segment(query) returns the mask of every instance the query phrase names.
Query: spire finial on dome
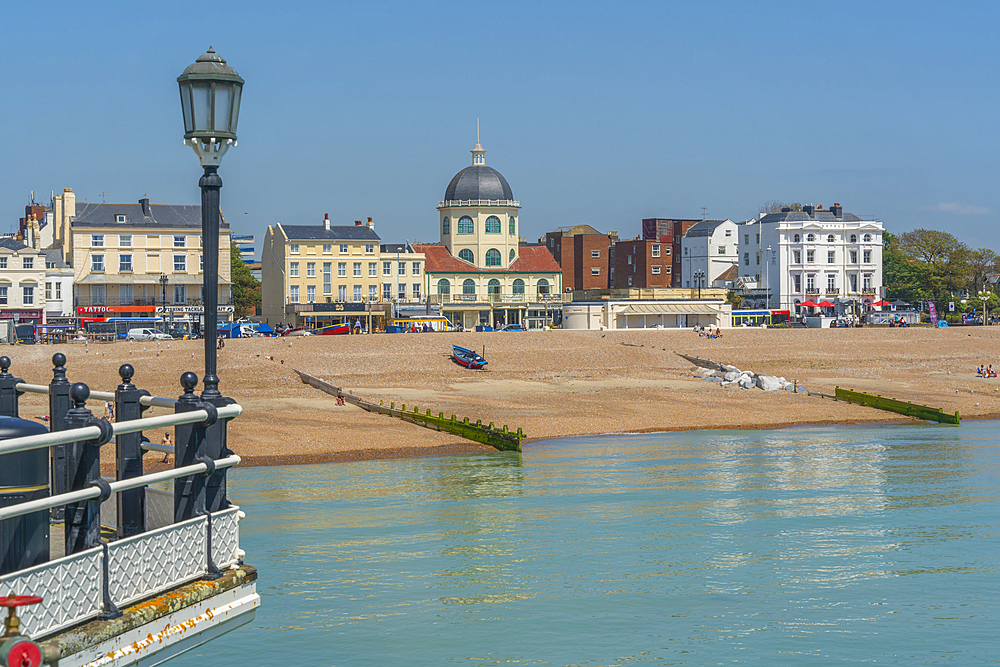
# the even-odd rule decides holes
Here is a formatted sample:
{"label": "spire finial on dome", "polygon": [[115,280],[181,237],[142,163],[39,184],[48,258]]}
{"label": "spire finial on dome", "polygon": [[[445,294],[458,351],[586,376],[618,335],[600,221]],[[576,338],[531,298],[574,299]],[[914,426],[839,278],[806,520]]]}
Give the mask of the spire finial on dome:
{"label": "spire finial on dome", "polygon": [[473,165],[485,165],[485,151],[480,142],[479,118],[477,116],[477,142],[472,150],[473,158]]}

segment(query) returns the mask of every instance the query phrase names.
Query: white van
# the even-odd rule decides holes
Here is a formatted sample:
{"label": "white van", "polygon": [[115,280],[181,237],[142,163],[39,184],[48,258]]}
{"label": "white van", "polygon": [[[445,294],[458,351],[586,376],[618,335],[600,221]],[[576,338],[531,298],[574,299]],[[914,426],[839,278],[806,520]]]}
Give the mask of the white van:
{"label": "white van", "polygon": [[127,340],[172,340],[171,336],[155,329],[147,328],[133,328],[128,331],[125,338]]}

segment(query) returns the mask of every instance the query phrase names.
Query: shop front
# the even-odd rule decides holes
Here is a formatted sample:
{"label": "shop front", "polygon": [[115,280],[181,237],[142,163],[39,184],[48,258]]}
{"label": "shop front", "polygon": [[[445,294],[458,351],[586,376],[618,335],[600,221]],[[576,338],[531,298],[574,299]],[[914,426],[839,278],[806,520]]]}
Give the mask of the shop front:
{"label": "shop front", "polygon": [[0,319],[5,320],[14,320],[16,324],[29,324],[38,325],[43,323],[43,311],[39,309],[0,309]]}
{"label": "shop front", "polygon": [[[200,305],[163,305],[153,307],[157,317],[161,317],[168,327],[172,329],[177,329],[189,334],[197,334],[201,332],[204,324],[204,307]],[[232,322],[235,310],[233,305],[218,305],[217,310],[219,323],[224,324]]]}
{"label": "shop front", "polygon": [[311,330],[339,324],[358,324],[366,332],[384,330],[386,322],[386,307],[391,307],[391,304],[360,302],[332,302],[324,303],[293,304],[287,307],[288,320],[287,324],[292,327],[304,327]]}

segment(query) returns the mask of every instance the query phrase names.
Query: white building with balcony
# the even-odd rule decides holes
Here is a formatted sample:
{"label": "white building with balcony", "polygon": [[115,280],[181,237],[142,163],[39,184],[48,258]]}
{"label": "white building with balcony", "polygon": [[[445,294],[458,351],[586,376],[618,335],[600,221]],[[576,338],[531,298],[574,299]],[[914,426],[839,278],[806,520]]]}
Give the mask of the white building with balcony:
{"label": "white building with balcony", "polygon": [[882,286],[882,223],[874,219],[865,219],[843,210],[839,203],[827,209],[820,206],[804,206],[801,211],[785,209],[778,213],[767,214],[738,226],[740,277],[747,283],[754,281],[769,294],[769,308],[798,312],[797,305],[809,301],[817,302],[828,301],[840,307],[847,307],[851,304],[866,305],[879,300]]}
{"label": "white building with balcony", "polygon": [[682,258],[682,283],[684,287],[704,287],[712,286],[738,262],[738,253],[737,224],[731,220],[721,220],[701,221],[690,227],[681,240]]}

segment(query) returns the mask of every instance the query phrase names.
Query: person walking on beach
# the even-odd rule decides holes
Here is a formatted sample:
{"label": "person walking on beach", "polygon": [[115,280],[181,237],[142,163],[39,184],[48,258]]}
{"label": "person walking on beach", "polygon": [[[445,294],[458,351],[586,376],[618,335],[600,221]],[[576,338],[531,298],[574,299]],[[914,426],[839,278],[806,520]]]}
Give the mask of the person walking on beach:
{"label": "person walking on beach", "polygon": [[[162,440],[161,444],[165,446],[172,446],[171,438],[169,432],[165,432]],[[169,452],[164,452],[164,457],[160,463],[167,463],[169,456]]]}

